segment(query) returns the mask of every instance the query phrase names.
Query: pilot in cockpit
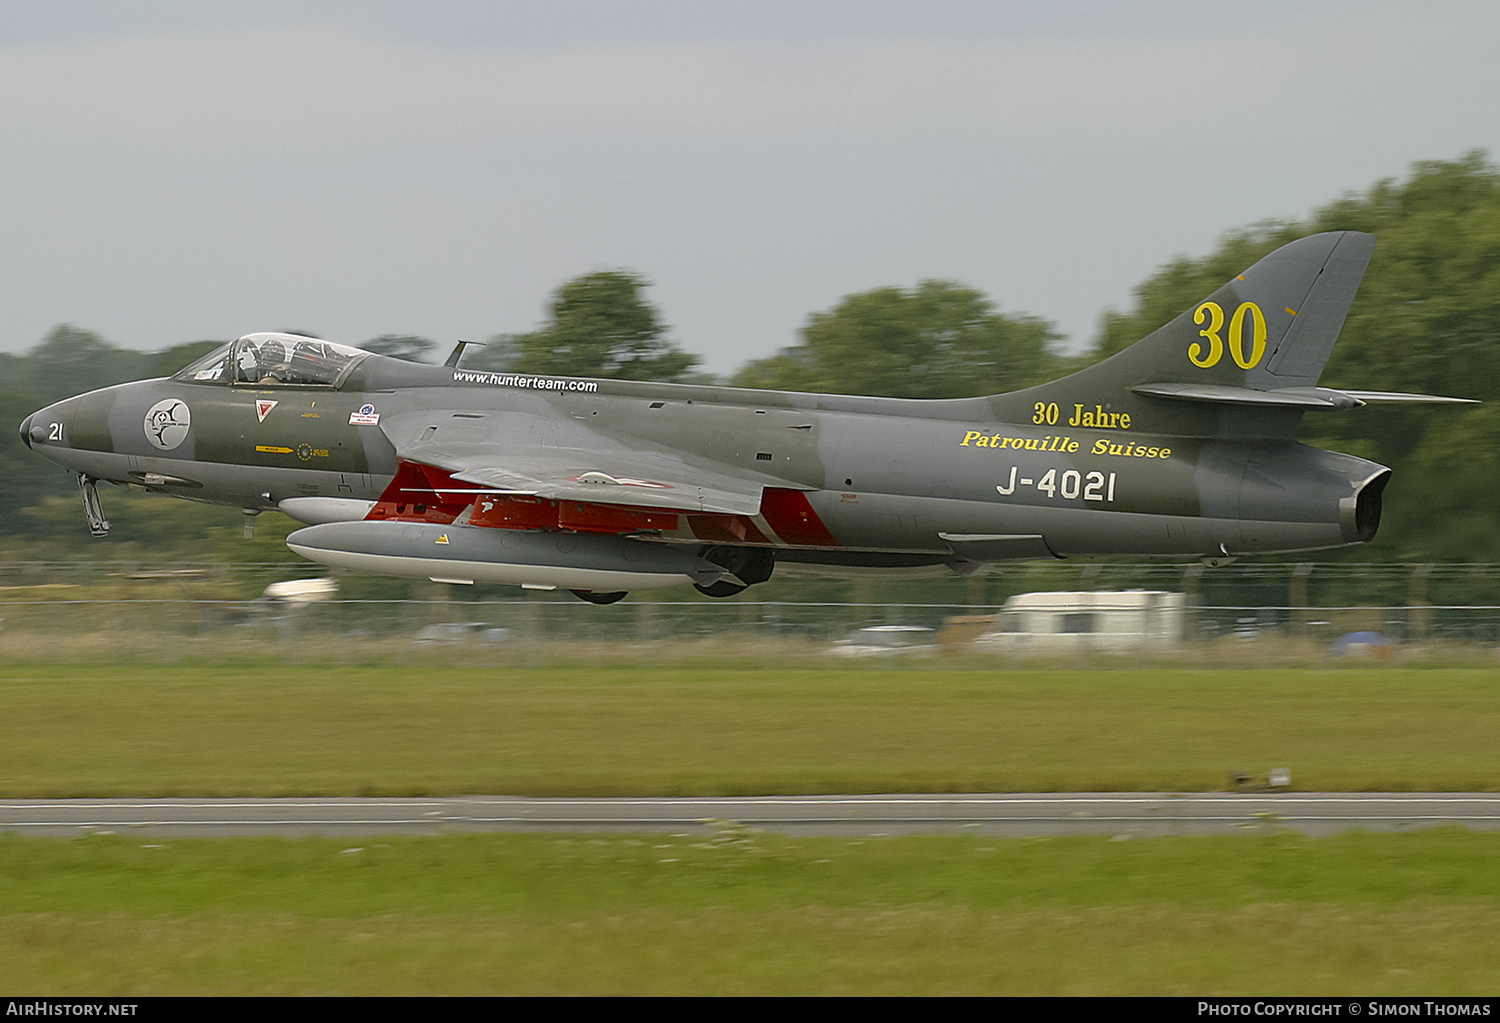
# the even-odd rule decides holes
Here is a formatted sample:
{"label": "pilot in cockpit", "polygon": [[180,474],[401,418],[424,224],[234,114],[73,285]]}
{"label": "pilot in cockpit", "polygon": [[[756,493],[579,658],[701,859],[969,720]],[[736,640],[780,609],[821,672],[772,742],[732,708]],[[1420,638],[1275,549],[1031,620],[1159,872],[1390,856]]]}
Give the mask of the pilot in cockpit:
{"label": "pilot in cockpit", "polygon": [[260,348],[257,359],[260,369],[259,383],[264,384],[286,383],[290,376],[289,356],[284,345],[279,340],[269,339]]}

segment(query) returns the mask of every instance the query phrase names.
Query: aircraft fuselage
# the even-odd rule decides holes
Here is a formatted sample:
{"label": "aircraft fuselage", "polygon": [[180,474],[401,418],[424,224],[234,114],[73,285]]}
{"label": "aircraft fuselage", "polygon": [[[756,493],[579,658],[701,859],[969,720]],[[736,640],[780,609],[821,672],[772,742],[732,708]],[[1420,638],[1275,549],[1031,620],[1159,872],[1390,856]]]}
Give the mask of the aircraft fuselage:
{"label": "aircraft fuselage", "polygon": [[[1116,424],[1109,428],[1001,422],[979,418],[987,399],[934,402],[787,394],[665,384],[533,378],[550,384],[588,386],[588,391],[466,383],[467,376],[511,377],[409,365],[413,385],[367,390],[272,389],[158,379],[103,389],[44,408],[23,423],[22,437],[38,452],[88,477],[260,512],[306,497],[377,503],[397,475],[397,449],[379,423],[400,418],[402,429],[485,443],[512,418],[530,435],[506,437],[513,450],[669,449],[764,478],[770,495],[756,515],[676,513],[637,532],[663,538],[830,552],[926,555],[939,561],[965,557],[959,537],[989,537],[996,552],[1013,536],[1017,555],[1220,555],[1339,546],[1362,539],[1351,497],[1384,469],[1364,460],[1287,441],[1254,441],[1155,435],[1130,429],[1130,414],[1091,406],[1072,417]],[[148,412],[165,404],[187,423],[154,436]]]}
{"label": "aircraft fuselage", "polygon": [[106,388],[41,409],[21,425],[22,438],[36,451],[78,473],[92,531],[107,531],[93,482],[103,480],[256,512],[276,508],[309,525],[288,538],[293,551],[328,565],[405,576],[568,588],[597,603],[618,599],[626,589],[691,583],[710,596],[727,596],[769,577],[776,564],[835,571],[943,566],[966,572],[980,563],[1028,558],[1115,555],[1215,558],[1342,546],[1374,538],[1389,469],[1359,458],[1295,442],[1303,414],[1383,402],[1451,402],[1463,399],[1325,388],[1318,381],[1374,249],[1373,236],[1332,231],[1294,241],[1274,251],[1135,345],[1060,380],[1006,394],[944,400],[912,400],[472,371],[449,366],[418,365],[292,334],[248,334],[168,378]]}

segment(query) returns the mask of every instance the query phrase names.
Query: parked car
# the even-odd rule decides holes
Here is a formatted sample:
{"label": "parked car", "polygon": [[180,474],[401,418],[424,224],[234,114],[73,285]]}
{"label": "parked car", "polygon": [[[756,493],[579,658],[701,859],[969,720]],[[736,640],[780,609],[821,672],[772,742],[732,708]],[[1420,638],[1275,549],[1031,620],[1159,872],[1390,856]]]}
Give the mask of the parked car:
{"label": "parked car", "polygon": [[507,642],[509,638],[509,630],[502,627],[493,627],[487,622],[451,622],[427,625],[417,631],[412,638],[414,642],[425,645],[474,643],[491,644]]}
{"label": "parked car", "polygon": [[866,627],[857,630],[848,637],[835,643],[828,653],[842,657],[877,657],[901,655],[929,655],[937,650],[935,630],[926,627],[906,625],[883,625]]}

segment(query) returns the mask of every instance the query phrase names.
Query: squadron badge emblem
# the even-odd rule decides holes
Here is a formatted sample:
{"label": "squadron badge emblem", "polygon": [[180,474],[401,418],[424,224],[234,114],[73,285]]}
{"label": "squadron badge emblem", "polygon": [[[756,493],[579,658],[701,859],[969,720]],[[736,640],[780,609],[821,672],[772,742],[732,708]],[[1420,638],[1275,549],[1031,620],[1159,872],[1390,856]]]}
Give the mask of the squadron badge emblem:
{"label": "squadron badge emblem", "polygon": [[190,428],[191,416],[188,406],[180,399],[165,399],[153,405],[146,413],[143,426],[146,437],[156,447],[163,450],[173,450],[182,443]]}

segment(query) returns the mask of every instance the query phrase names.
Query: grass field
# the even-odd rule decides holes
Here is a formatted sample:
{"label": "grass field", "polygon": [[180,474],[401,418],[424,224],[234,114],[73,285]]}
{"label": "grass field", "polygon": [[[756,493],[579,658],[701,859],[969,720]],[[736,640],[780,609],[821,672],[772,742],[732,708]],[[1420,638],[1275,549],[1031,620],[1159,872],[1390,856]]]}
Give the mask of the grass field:
{"label": "grass field", "polygon": [[836,994],[1493,995],[1500,977],[1500,835],[1442,831],[1400,835],[1353,834],[1315,840],[1289,835],[1111,841],[1089,838],[992,841],[977,838],[823,839],[728,833],[718,838],[462,835],[360,842],[258,839],[149,842],[123,837],[0,840],[0,956],[6,991],[35,994]]}
{"label": "grass field", "polygon": [[[0,994],[1036,994],[1487,995],[1500,985],[1500,834],[1447,830],[1395,835],[1348,834],[1314,840],[1288,834],[1142,839],[788,838],[727,828],[717,836],[450,835],[369,840],[147,840],[122,834],[69,840],[0,837]],[[1233,771],[1290,767],[1296,789],[1495,790],[1500,680],[1492,669],[981,671],[895,668],[758,669],[293,665],[270,659],[227,664],[8,663],[0,667],[0,792],[7,796],[374,794],[704,794],[902,791],[1218,789]]]}
{"label": "grass field", "polygon": [[406,667],[266,662],[152,665],[4,664],[0,676],[0,796],[431,795],[483,793],[581,795],[983,791],[1222,790],[1234,771],[1262,777],[1272,767],[1288,767],[1297,790],[1489,791],[1500,787],[1500,674],[1492,669],[977,671],[876,667],[807,669]]}

